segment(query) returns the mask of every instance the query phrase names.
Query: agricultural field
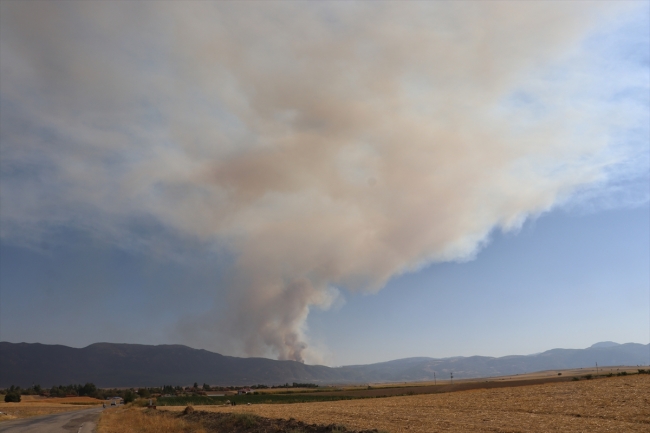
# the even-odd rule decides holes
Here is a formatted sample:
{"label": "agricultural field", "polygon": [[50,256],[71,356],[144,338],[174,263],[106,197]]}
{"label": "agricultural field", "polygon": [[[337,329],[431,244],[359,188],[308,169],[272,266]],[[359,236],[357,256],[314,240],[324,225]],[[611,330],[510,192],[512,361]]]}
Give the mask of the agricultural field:
{"label": "agricultural field", "polygon": [[[294,419],[309,424],[341,424],[350,429],[363,430],[377,429],[394,433],[418,433],[476,431],[505,432],[527,431],[540,432],[555,431],[559,432],[578,431],[603,432],[607,431],[646,432],[650,429],[650,375],[626,375],[585,380],[557,382],[525,386],[484,388],[454,392],[312,403],[243,405],[233,406],[194,406],[197,411],[233,413],[247,413],[273,419]],[[160,410],[181,411],[184,407],[161,407]]]}
{"label": "agricultural field", "polygon": [[319,387],[317,390],[313,388],[281,389],[283,388],[257,390],[253,394],[214,396],[179,396],[158,398],[157,402],[159,406],[183,406],[223,405],[226,401],[238,404],[281,404],[318,402],[423,394],[445,393],[478,389],[487,389],[520,386],[570,381],[576,378],[599,374],[635,374],[639,368],[623,367],[610,367],[598,370],[589,368],[566,370],[560,370],[537,372],[528,374],[478,379],[470,379],[454,380],[453,385],[450,380],[440,380],[436,382],[386,383],[358,385]]}
{"label": "agricultural field", "polygon": [[317,395],[309,394],[307,395],[298,393],[286,394],[268,393],[270,394],[260,394],[234,395],[218,397],[194,396],[162,397],[157,399],[157,406],[185,406],[190,405],[194,406],[215,405],[224,405],[226,401],[235,403],[240,405],[253,404],[291,404],[330,401],[349,400],[357,398],[365,398],[361,396],[329,395]]}
{"label": "agricultural field", "polygon": [[10,403],[0,402],[0,422],[15,419],[54,414],[76,410],[86,409],[93,406],[101,405],[103,401],[88,397],[47,398],[36,396],[22,396],[20,403]]}

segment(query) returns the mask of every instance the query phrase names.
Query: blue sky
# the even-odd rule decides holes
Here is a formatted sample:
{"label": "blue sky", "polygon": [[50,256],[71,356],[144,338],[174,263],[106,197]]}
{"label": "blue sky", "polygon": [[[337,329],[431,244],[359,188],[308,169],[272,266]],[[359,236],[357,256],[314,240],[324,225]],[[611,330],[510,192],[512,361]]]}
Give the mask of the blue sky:
{"label": "blue sky", "polygon": [[649,2],[532,2],[392,3],[190,2],[183,8],[174,3],[103,2],[74,7],[69,2],[3,2],[0,18],[0,339],[81,346],[101,341],[153,344],[178,343],[234,355],[272,357],[338,365],[380,361],[410,356],[501,355],[534,353],[555,347],[586,347],[600,340],[650,342],[650,58]]}
{"label": "blue sky", "polygon": [[650,260],[648,207],[613,210],[589,214],[574,214],[559,210],[526,224],[517,234],[496,234],[490,245],[480,252],[475,260],[463,263],[447,263],[433,265],[419,272],[395,278],[378,295],[359,295],[352,297],[337,311],[312,314],[310,323],[315,335],[324,339],[332,353],[353,353],[354,357],[337,363],[366,363],[373,360],[415,356],[437,357],[482,355],[493,356],[537,353],[554,347],[573,348],[587,347],[597,341],[646,342],[650,332],[649,292],[650,280],[647,265]]}
{"label": "blue sky", "polygon": [[[315,308],[308,320],[311,339],[320,347],[330,365],[366,363],[412,356],[446,357],[450,356],[530,354],[556,347],[581,348],[598,341],[647,342],[650,334],[650,241],[650,213],[647,205],[638,208],[609,210],[586,214],[558,210],[526,224],[517,233],[495,234],[491,243],[471,262],[434,264],[420,271],[394,278],[378,293],[346,295],[344,300],[326,312]],[[4,245],[0,251],[0,282],[5,289],[2,293],[2,340],[83,346],[98,341],[158,344],[187,342],[175,337],[173,329],[179,317],[212,311],[214,283],[223,277],[206,260],[189,266],[149,260],[141,254],[129,254],[114,248],[90,248],[82,241],[76,246],[61,248],[45,246],[46,252]],[[186,287],[193,287],[192,297],[186,297]]]}

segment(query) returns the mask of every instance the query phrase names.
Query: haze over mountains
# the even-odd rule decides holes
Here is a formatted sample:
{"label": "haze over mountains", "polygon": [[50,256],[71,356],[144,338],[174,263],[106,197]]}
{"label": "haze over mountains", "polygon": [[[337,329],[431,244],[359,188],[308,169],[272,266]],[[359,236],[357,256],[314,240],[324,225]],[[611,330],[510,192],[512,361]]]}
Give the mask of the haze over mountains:
{"label": "haze over mountains", "polygon": [[448,376],[451,371],[458,378],[469,378],[519,374],[529,372],[595,366],[638,365],[648,365],[650,357],[650,346],[634,343],[619,344],[611,342],[599,342],[586,349],[554,349],[532,355],[515,355],[496,358],[481,356],[442,358],[414,357],[366,365],[343,366],[334,368],[320,365],[308,365],[294,361],[280,361],[263,358],[238,358],[180,345],[152,345],[97,343],[83,348],[75,348],[59,345],[0,342],[0,387],[18,385],[23,387],[38,384],[45,387],[62,384],[91,382],[100,387],[126,387],[172,385],[188,385],[194,382],[223,385],[279,384],[297,382],[308,382],[321,384],[414,381],[433,380],[435,372],[439,378]]}

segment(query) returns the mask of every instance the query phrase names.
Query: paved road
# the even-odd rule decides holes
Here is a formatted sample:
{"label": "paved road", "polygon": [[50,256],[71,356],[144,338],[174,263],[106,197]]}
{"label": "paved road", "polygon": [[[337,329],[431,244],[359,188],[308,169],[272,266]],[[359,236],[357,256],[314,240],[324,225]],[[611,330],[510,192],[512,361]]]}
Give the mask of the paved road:
{"label": "paved road", "polygon": [[0,432],[7,433],[94,433],[97,420],[103,408],[92,408],[83,410],[71,411],[53,415],[48,415],[1,422],[0,424]]}

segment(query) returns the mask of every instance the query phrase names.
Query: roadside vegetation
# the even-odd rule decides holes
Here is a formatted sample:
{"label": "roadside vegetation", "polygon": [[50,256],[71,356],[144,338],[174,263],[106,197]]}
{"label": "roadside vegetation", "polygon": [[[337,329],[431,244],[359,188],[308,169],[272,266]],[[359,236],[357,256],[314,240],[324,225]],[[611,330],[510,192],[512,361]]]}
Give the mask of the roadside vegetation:
{"label": "roadside vegetation", "polygon": [[103,413],[98,424],[97,433],[265,433],[269,432],[280,433],[389,433],[375,429],[367,430],[350,430],[343,425],[337,424],[320,425],[316,424],[309,424],[293,419],[271,419],[248,413],[220,413],[196,411],[190,406],[180,413],[126,407],[108,410]]}
{"label": "roadside vegetation", "polygon": [[11,390],[5,394],[4,401],[8,403],[19,403],[21,400],[21,394],[12,390]]}
{"label": "roadside vegetation", "polygon": [[160,416],[160,414],[152,410],[147,411],[136,407],[120,407],[106,410],[102,413],[97,426],[97,433],[208,433],[199,423],[186,420],[178,416]]}

